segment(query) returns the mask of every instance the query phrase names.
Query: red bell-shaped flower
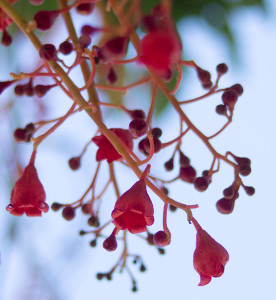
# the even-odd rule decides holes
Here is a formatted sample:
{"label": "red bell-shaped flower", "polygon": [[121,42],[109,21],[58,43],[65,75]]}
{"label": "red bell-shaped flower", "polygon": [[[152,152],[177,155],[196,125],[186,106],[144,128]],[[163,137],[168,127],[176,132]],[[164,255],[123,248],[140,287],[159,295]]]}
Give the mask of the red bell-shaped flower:
{"label": "red bell-shaped flower", "polygon": [[32,155],[29,164],[25,169],[20,179],[16,182],[11,194],[10,203],[6,208],[10,213],[16,216],[20,216],[25,213],[30,217],[41,216],[42,212],[47,213],[50,207],[45,203],[46,195],[43,187],[39,179],[34,163],[35,159],[36,151],[34,151]]}
{"label": "red bell-shaped flower", "polygon": [[214,240],[207,232],[203,230],[196,220],[193,217],[192,221],[197,231],[196,240],[196,248],[194,253],[193,262],[195,270],[199,273],[200,277],[200,281],[199,286],[202,286],[207,284],[211,281],[212,277],[220,277],[224,272],[224,268],[229,259],[229,255],[225,248]]}
{"label": "red bell-shaped flower", "polygon": [[159,30],[148,33],[143,39],[142,38],[139,58],[141,62],[147,65],[152,68],[161,75],[164,75],[173,65],[177,63],[180,59],[182,48],[181,44],[177,35],[173,30]]}
{"label": "red bell-shaped flower", "polygon": [[146,190],[146,185],[142,175],[142,179],[137,182],[116,201],[114,210],[113,210],[111,215],[113,219],[113,223],[118,229],[122,230],[127,229],[133,234],[143,232],[147,230],[146,226],[152,225],[154,221],[154,210],[153,205]]}
{"label": "red bell-shaped flower", "polygon": [[[109,140],[103,135],[99,135],[101,136],[95,136],[92,140],[99,148],[96,154],[96,161],[100,161],[106,159],[108,163],[121,159],[122,157],[113,146]],[[124,129],[118,128],[113,128],[109,130],[111,131],[120,139],[124,146],[130,150],[134,149],[133,148],[133,139],[129,131]]]}

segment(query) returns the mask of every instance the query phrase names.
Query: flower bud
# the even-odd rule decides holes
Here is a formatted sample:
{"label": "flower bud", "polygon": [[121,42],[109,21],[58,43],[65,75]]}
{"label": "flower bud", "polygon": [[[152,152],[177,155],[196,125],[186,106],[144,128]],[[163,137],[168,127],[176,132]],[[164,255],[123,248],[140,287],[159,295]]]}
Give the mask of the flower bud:
{"label": "flower bud", "polygon": [[117,248],[117,243],[116,239],[115,234],[111,234],[103,243],[103,248],[106,250],[110,252],[115,251]]}
{"label": "flower bud", "polygon": [[161,247],[161,248],[166,246],[170,244],[171,240],[170,234],[169,236],[165,231],[159,231],[155,233],[153,237],[153,241],[156,246]]}

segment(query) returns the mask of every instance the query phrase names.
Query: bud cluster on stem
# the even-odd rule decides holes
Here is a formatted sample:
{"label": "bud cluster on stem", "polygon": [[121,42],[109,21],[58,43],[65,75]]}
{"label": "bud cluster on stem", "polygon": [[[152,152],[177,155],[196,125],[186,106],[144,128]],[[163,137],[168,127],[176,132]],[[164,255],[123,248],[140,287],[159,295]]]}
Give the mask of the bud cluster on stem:
{"label": "bud cluster on stem", "polygon": [[[228,66],[224,63],[219,63],[216,68],[216,81],[212,80],[211,73],[199,66],[193,61],[182,59],[182,43],[171,14],[172,2],[163,0],[153,7],[150,12],[145,13],[139,1],[124,1],[108,0],[104,10],[104,0],[77,0],[68,5],[67,0],[57,0],[58,10],[38,10],[31,20],[27,20],[11,6],[17,1],[0,0],[0,29],[3,33],[2,44],[8,46],[13,43],[7,34],[7,27],[14,22],[33,45],[38,53],[37,67],[33,72],[16,74],[11,72],[12,79],[0,82],[0,95],[15,83],[14,91],[18,102],[20,97],[28,97],[40,101],[54,90],[59,89],[64,92],[64,99],[71,101],[71,107],[60,117],[49,120],[35,120],[13,132],[13,136],[16,142],[27,142],[33,145],[32,156],[22,175],[15,184],[7,210],[14,215],[40,216],[48,211],[45,192],[34,165],[36,155],[46,139],[53,134],[74,114],[87,114],[97,128],[97,132],[91,136],[79,154],[73,154],[68,160],[69,168],[77,173],[82,171],[82,159],[90,145],[94,145],[96,150],[92,159],[96,168],[88,187],[79,199],[71,203],[52,203],[51,207],[54,212],[61,210],[61,216],[69,222],[80,216],[87,218],[87,224],[92,230],[80,230],[81,237],[88,234],[93,236],[89,246],[96,247],[99,239],[105,238],[101,246],[110,253],[117,250],[122,242],[123,251],[117,263],[106,273],[97,273],[97,279],[111,280],[116,269],[127,270],[132,280],[132,291],[137,292],[137,283],[129,267],[129,259],[134,259],[133,264],[139,263],[139,272],[146,272],[146,267],[140,255],[129,254],[127,235],[132,234],[142,237],[149,245],[155,247],[161,255],[166,252],[163,248],[170,245],[172,238],[168,223],[168,210],[173,213],[178,208],[186,213],[188,222],[195,226],[197,233],[194,266],[201,279],[199,286],[210,282],[212,277],[218,277],[222,275],[229,256],[227,251],[204,231],[193,216],[192,210],[199,208],[199,204],[187,205],[182,202],[183,195],[177,199],[169,198],[169,185],[178,179],[184,186],[191,185],[199,192],[205,192],[212,183],[213,176],[219,172],[221,160],[234,169],[234,180],[232,185],[223,191],[223,197],[215,204],[221,214],[231,214],[241,186],[250,197],[255,191],[253,187],[245,185],[240,176],[248,176],[251,172],[251,161],[245,157],[239,157],[228,151],[224,156],[218,152],[209,141],[222,133],[232,122],[235,108],[244,88],[238,83],[228,87],[219,87],[221,77],[228,73]],[[221,102],[214,109],[219,116],[227,119],[222,128],[208,137],[197,127],[183,109],[185,105],[200,101],[221,92]],[[158,92],[162,93],[176,114],[176,120],[180,128],[173,131],[174,136],[165,141],[162,133],[168,129],[164,126],[154,127],[156,109],[158,104]],[[211,153],[210,167],[199,176],[191,156],[186,149],[184,141],[188,132],[199,138]],[[194,69],[196,79],[205,91],[201,96],[185,100],[177,99],[176,92],[183,82],[182,73],[185,68]],[[148,90],[148,110],[142,110],[138,102],[131,109],[128,102],[116,103],[112,96],[117,93],[125,93],[137,87]],[[128,189],[120,194],[118,182],[122,180],[119,175],[115,174],[114,165],[122,165],[137,176],[138,181],[129,183]],[[149,189],[161,200],[164,206],[162,218],[164,227],[153,235],[148,230],[158,218],[155,214],[156,202],[151,200]],[[48,34],[48,42],[42,43],[40,36],[55,31],[57,19],[62,19],[68,32],[57,46]],[[107,14],[102,18],[108,23],[108,14],[111,9],[118,20],[118,25],[97,27],[89,23],[93,19],[94,13],[101,6],[101,14]],[[100,210],[106,191],[112,185],[115,191],[114,206],[111,212],[105,212],[104,216],[110,216],[106,222],[102,222]],[[123,79],[123,73],[118,71],[119,67],[127,69],[130,64],[144,70],[140,79],[122,86]],[[120,110],[127,115],[128,121],[119,123],[110,128],[107,116],[102,114],[104,108],[111,111]],[[162,179],[150,172],[153,163],[159,167],[163,165],[168,172],[178,169],[177,177],[173,179]],[[88,24],[83,25],[79,34],[75,28],[76,22],[71,13],[74,9]],[[72,74],[75,68],[80,68],[84,82],[82,86],[77,85]],[[166,160],[161,157],[165,148],[173,149],[171,157]],[[107,91],[111,96],[110,102],[102,101],[101,91]],[[127,59],[129,44],[136,52],[133,58]],[[102,176],[104,163],[108,165],[109,176]],[[39,6],[43,1],[28,0],[31,4]],[[94,34],[102,35],[98,43],[94,41]],[[73,57],[72,65],[67,65],[66,57]],[[108,226],[113,226],[112,232],[106,235],[105,231]],[[171,89],[173,76],[178,79]],[[99,79],[105,76],[104,85]],[[42,79],[46,79],[50,82],[46,84]],[[179,157],[178,163],[175,157]]]}

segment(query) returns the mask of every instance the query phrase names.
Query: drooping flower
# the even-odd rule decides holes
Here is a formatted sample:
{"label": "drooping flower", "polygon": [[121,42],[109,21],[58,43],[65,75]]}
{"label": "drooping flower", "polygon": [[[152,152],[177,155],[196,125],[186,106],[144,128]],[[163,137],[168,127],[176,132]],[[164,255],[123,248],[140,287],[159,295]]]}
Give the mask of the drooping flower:
{"label": "drooping flower", "polygon": [[[113,219],[113,224],[120,230],[128,229],[128,231],[134,234],[146,231],[147,227],[154,223],[154,210],[153,205],[149,196],[146,189],[146,185],[144,180],[144,176],[142,174],[142,178],[137,182],[116,201],[114,209],[111,215]],[[149,170],[147,168],[143,174]]]}
{"label": "drooping flower", "polygon": [[180,59],[182,48],[181,44],[177,35],[173,30],[169,29],[170,30],[159,30],[148,33],[141,41],[140,53],[139,54],[139,59],[141,62],[154,69],[159,75],[164,76]]}
{"label": "drooping flower", "polygon": [[6,208],[11,214],[16,216],[20,216],[25,213],[30,217],[41,216],[42,212],[47,213],[50,207],[45,203],[46,195],[43,186],[40,181],[38,177],[37,171],[34,165],[36,151],[34,151],[32,155],[29,163],[25,169],[22,175],[17,182],[16,182],[11,194],[10,203]]}
{"label": "drooping flower", "polygon": [[[106,159],[107,159],[108,164],[116,160],[120,160],[122,157],[113,146],[109,140],[103,135],[98,135],[100,136],[95,136],[92,140],[99,148],[96,154],[96,161],[100,161]],[[133,139],[129,131],[124,129],[118,128],[113,128],[109,130],[114,133],[123,144],[124,146],[130,150],[134,149],[133,148]]]}
{"label": "drooping flower", "polygon": [[193,258],[193,262],[195,270],[199,273],[200,277],[200,281],[199,286],[202,286],[207,284],[211,281],[212,277],[220,277],[224,272],[224,268],[229,259],[229,255],[225,248],[214,240],[205,230],[203,230],[196,220],[193,217],[192,221],[197,231],[196,240],[196,247]]}

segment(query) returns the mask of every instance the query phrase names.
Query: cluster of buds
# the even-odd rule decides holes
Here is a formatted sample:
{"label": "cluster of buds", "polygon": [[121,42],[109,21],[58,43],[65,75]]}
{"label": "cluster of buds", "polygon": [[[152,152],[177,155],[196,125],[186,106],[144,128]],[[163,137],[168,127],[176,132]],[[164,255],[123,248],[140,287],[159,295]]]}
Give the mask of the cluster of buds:
{"label": "cluster of buds", "polygon": [[[39,179],[35,165],[35,159],[44,140],[52,134],[72,115],[78,113],[87,114],[98,128],[96,134],[92,135],[80,154],[70,158],[68,163],[71,170],[76,171],[81,169],[81,160],[88,147],[93,144],[98,147],[93,158],[96,168],[92,181],[80,199],[71,203],[52,203],[51,207],[54,212],[60,211],[63,218],[68,221],[73,220],[77,215],[77,210],[87,217],[87,223],[93,230],[80,230],[80,236],[92,234],[91,247],[96,247],[100,238],[102,247],[109,252],[117,250],[118,242],[122,241],[124,249],[118,262],[106,273],[97,273],[97,279],[111,280],[114,271],[127,269],[132,281],[132,292],[137,291],[137,283],[127,264],[131,258],[134,264],[140,262],[140,271],[144,272],[146,268],[140,255],[129,254],[126,236],[130,234],[141,237],[161,254],[165,253],[164,247],[170,245],[172,237],[167,220],[168,209],[173,212],[178,208],[187,214],[188,222],[194,225],[196,232],[196,247],[193,258],[195,270],[200,274],[200,285],[207,285],[213,277],[220,277],[229,258],[228,252],[205,231],[200,226],[192,213],[199,205],[187,205],[169,197],[168,186],[174,181],[179,180],[191,185],[199,192],[205,192],[212,182],[213,175],[219,172],[221,160],[234,169],[234,183],[223,191],[224,197],[218,201],[216,205],[219,212],[225,214],[232,213],[241,185],[249,196],[254,194],[254,187],[245,186],[240,176],[248,176],[252,170],[249,158],[239,157],[229,152],[224,155],[217,152],[211,144],[211,140],[223,132],[233,120],[234,109],[243,91],[241,84],[235,84],[229,87],[219,88],[220,77],[227,73],[228,67],[224,62],[216,66],[216,79],[213,84],[210,72],[200,67],[193,61],[188,61],[181,58],[182,44],[171,16],[171,1],[162,1],[145,15],[137,1],[125,1],[120,5],[114,0],[107,1],[107,8],[101,12],[108,15],[111,9],[118,19],[119,26],[96,27],[91,24],[85,24],[78,34],[74,28],[74,23],[70,12],[75,9],[83,18],[90,16],[85,20],[90,20],[98,6],[103,4],[101,0],[76,0],[68,6],[66,1],[58,1],[60,8],[52,11],[39,10],[30,21],[24,20],[12,6],[16,1],[0,0],[0,30],[3,31],[2,44],[7,46],[12,43],[7,41],[7,28],[13,21],[17,24],[37,50],[40,58],[37,69],[30,73],[11,74],[13,79],[0,82],[0,94],[16,83],[14,90],[16,96],[28,96],[36,99],[45,97],[50,90],[58,88],[64,92],[64,97],[72,101],[72,107],[62,116],[49,121],[33,120],[23,128],[17,128],[14,132],[14,137],[17,142],[28,142],[34,146],[30,161],[13,188],[7,210],[14,215],[40,216],[48,211],[45,191]],[[204,135],[194,124],[184,111],[183,106],[200,101],[220,92],[222,101],[214,110],[227,118],[225,125],[218,131],[209,136]],[[177,113],[180,125],[179,133],[168,141],[163,141],[161,128],[153,126],[157,94],[158,89],[164,94],[171,106]],[[151,86],[148,98],[149,106],[147,113],[139,107],[131,109],[125,105],[102,101],[98,93],[103,90],[112,93],[127,92],[136,86]],[[208,170],[203,170],[200,177],[182,143],[188,131],[196,135],[209,149],[213,157]],[[205,91],[202,95],[192,99],[178,100],[175,95],[182,82],[183,68],[192,68]],[[50,42],[42,44],[38,37],[37,32],[49,32],[55,28],[56,19],[64,17],[68,34],[58,46]],[[137,81],[124,86],[119,85],[119,75],[116,71],[117,66],[127,66],[134,63],[143,68],[144,75]],[[117,178],[114,171],[114,164],[123,164],[139,178],[123,194],[119,193]],[[163,228],[153,234],[148,228],[155,222],[154,207],[148,192],[149,188],[163,203]],[[114,207],[107,222],[102,224],[99,210],[109,185],[115,188]],[[115,128],[109,128],[102,115],[102,108],[113,110],[120,110],[131,119],[125,124],[120,124]],[[164,180],[150,173],[151,164],[161,163],[168,172],[178,167],[178,176],[172,180]],[[85,82],[83,87],[78,87],[74,82],[71,71],[79,67],[82,72]],[[172,157],[167,161],[151,159],[168,147],[174,147]],[[136,51],[136,56],[130,59],[126,59],[127,50],[130,43]],[[105,163],[109,168],[109,177],[101,176],[101,167]],[[97,195],[96,187],[100,179],[107,182]],[[64,60],[65,55],[74,57],[74,62],[69,67]],[[94,34],[102,35],[100,42],[94,44]],[[106,73],[105,84],[98,83],[102,73]],[[41,5],[43,1],[29,0],[32,5]],[[40,79],[48,77],[52,82],[46,85]],[[168,83],[172,83],[173,77],[177,78],[174,86],[171,90]],[[103,232],[112,225],[108,236]],[[143,35],[139,36],[136,29],[142,29]],[[83,91],[87,91],[88,101],[83,96]],[[179,162],[175,164],[175,156],[179,156]],[[27,83],[20,83],[26,79]]]}

